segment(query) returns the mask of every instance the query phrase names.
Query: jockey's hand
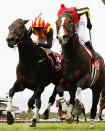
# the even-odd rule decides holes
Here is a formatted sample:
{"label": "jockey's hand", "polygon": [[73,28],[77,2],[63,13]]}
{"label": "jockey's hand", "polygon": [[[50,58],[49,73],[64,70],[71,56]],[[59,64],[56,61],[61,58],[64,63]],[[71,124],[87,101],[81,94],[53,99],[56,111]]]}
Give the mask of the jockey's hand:
{"label": "jockey's hand", "polygon": [[38,45],[38,42],[34,40],[33,39],[33,43],[36,45]]}
{"label": "jockey's hand", "polygon": [[92,25],[89,18],[88,20],[87,18],[87,27],[90,31],[92,29]]}

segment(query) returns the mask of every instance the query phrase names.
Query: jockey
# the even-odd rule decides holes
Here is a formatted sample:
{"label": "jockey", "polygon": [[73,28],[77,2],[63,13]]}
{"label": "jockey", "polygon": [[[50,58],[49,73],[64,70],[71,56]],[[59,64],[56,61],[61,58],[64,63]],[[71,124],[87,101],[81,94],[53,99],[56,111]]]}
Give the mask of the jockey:
{"label": "jockey", "polygon": [[33,21],[32,19],[32,24],[28,31],[28,32],[31,37],[32,32],[36,37],[37,35],[37,41],[32,40],[34,41],[33,42],[34,44],[39,46],[40,47],[46,48],[48,52],[48,53],[51,57],[52,58],[54,63],[55,69],[56,70],[58,69],[58,65],[56,59],[53,54],[51,50],[53,38],[53,28],[50,24],[46,22],[40,17],[35,17]]}
{"label": "jockey", "polygon": [[58,12],[58,17],[60,14],[61,16],[64,11],[68,11],[69,13],[73,13],[74,15],[73,16],[74,22],[76,25],[76,30],[78,33],[79,38],[80,42],[84,41],[85,45],[92,51],[93,57],[93,61],[96,61],[98,57],[95,52],[93,48],[92,44],[89,40],[88,42],[87,39],[85,35],[85,23],[83,18],[82,15],[85,14],[87,18],[87,27],[90,31],[92,29],[92,25],[90,19],[90,12],[88,7],[77,9],[76,7],[66,8],[64,4],[61,4],[61,7]]}

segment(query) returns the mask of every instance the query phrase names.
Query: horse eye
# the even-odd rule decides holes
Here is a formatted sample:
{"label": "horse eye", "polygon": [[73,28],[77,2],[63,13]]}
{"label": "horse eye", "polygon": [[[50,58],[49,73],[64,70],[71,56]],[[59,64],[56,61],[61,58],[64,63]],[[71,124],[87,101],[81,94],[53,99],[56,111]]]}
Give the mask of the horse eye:
{"label": "horse eye", "polygon": [[20,29],[24,28],[23,24],[21,27],[20,25]]}

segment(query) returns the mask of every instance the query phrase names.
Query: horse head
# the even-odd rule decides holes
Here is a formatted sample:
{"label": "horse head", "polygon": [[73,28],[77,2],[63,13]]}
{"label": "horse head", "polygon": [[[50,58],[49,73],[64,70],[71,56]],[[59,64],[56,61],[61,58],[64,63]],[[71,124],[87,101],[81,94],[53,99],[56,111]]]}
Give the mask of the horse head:
{"label": "horse head", "polygon": [[25,25],[28,21],[29,20],[16,19],[18,20],[16,20],[8,27],[9,31],[9,32],[8,36],[6,40],[8,44],[9,47],[12,48],[16,47],[19,43],[21,43],[24,37],[25,31],[26,30]]}
{"label": "horse head", "polygon": [[69,42],[72,36],[74,35],[75,31],[75,26],[73,18],[73,14],[71,14],[67,11],[64,11],[62,15],[58,16],[58,18],[56,22],[57,35],[57,39],[58,39],[60,44],[63,45],[64,45]]}

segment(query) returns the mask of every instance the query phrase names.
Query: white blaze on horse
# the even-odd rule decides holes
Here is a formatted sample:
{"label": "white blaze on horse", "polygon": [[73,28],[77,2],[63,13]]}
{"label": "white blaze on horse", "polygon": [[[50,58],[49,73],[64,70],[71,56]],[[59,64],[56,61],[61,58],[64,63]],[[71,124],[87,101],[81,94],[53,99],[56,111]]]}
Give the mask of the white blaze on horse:
{"label": "white blaze on horse", "polygon": [[93,62],[92,58],[87,47],[82,44],[81,43],[79,40],[78,34],[76,31],[76,26],[74,22],[73,15],[73,14],[67,11],[66,11],[61,14],[63,15],[58,16],[58,18],[56,22],[57,35],[58,41],[59,39],[59,44],[61,44],[62,50],[62,58],[61,65],[62,73],[62,77],[58,88],[62,90],[63,89],[69,91],[71,104],[70,103],[69,109],[66,105],[64,100],[63,99],[62,105],[63,111],[65,111],[68,113],[66,109],[67,109],[72,112],[73,107],[75,103],[75,96],[77,88],[86,89],[86,88],[90,88],[92,91],[92,107],[90,113],[90,119],[91,117],[90,123],[90,127],[91,129],[93,125],[93,121],[95,118],[97,110],[97,105],[99,101],[100,93],[104,87],[105,85],[105,70],[104,61],[102,57],[97,53],[96,53],[98,57],[98,60]]}

